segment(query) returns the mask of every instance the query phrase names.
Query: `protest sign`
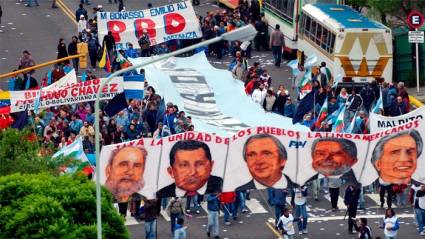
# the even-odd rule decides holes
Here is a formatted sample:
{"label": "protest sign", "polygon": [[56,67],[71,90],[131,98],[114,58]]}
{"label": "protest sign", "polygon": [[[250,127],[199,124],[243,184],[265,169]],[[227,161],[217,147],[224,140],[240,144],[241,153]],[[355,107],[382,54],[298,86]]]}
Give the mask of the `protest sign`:
{"label": "protest sign", "polygon": [[202,33],[200,28],[199,21],[189,0],[176,3],[143,10],[133,11],[111,12],[98,12],[97,15],[98,22],[99,42],[111,31],[116,43],[117,49],[128,49],[128,43],[133,44],[134,48],[140,48],[138,40],[142,35],[145,29],[149,35],[151,46],[174,39],[194,39],[202,37]]}
{"label": "protest sign", "polygon": [[369,122],[370,132],[374,132],[382,130],[386,128],[389,128],[394,127],[398,125],[404,124],[408,122],[413,121],[417,119],[424,119],[425,117],[425,107],[420,107],[408,113],[399,116],[393,117],[384,116],[376,113],[370,112],[369,118]]}
{"label": "protest sign", "polygon": [[[425,135],[425,120],[416,120],[401,125],[370,134],[357,134],[326,132],[302,132],[267,126],[243,129],[230,137],[222,137],[212,134],[191,131],[158,139],[141,139],[122,144],[103,147],[100,160],[103,183],[109,178],[114,157],[132,161],[132,166],[138,161],[143,161],[143,154],[132,152],[134,146],[141,142],[148,156],[146,162],[153,160],[151,167],[147,164],[143,171],[155,179],[146,180],[142,187],[133,187],[137,183],[121,184],[119,191],[129,194],[138,192],[147,197],[166,197],[191,195],[191,193],[206,194],[218,191],[225,192],[250,189],[285,188],[292,183],[303,185],[318,175],[333,178],[345,177],[366,186],[379,179],[384,182],[395,184],[409,184],[412,179],[425,184],[425,156],[422,152],[423,148],[423,135]],[[121,174],[116,180],[130,180],[134,172]],[[129,148],[122,156],[109,150],[123,148]],[[149,192],[144,195],[145,187]]]}

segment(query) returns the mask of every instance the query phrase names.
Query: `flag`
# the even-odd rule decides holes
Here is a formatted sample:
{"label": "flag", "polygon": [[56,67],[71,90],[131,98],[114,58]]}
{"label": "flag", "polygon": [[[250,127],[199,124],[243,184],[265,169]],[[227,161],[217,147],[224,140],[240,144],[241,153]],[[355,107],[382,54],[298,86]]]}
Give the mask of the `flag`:
{"label": "flag", "polygon": [[356,123],[357,114],[358,112],[356,111],[354,116],[351,121],[350,125],[348,127],[345,131],[347,133],[353,133],[354,128]]}
{"label": "flag", "polygon": [[67,65],[66,64],[63,68],[64,73],[67,74],[73,70],[73,67]]}
{"label": "flag", "polygon": [[382,111],[380,110],[383,110],[384,106],[383,108],[382,90],[380,87],[380,96],[378,100],[377,100],[375,105],[373,109],[372,110],[373,113],[378,114]]}
{"label": "flag", "polygon": [[316,64],[318,59],[316,55],[315,54],[311,54],[313,55],[308,56],[305,62],[305,66],[306,70],[308,68],[310,68]]}
{"label": "flag", "polygon": [[125,76],[123,77],[124,83],[124,89],[125,97],[128,99],[135,99],[142,100],[144,96],[143,97],[144,91],[144,75],[140,74],[135,74],[137,75]]}
{"label": "flag", "polygon": [[104,68],[106,64],[106,57],[107,55],[106,46],[103,46],[103,51],[102,56],[99,62],[99,68]]}
{"label": "flag", "polygon": [[6,114],[10,113],[10,104],[11,106],[10,97],[10,92],[6,91],[2,91],[4,92],[0,92],[0,114]]}
{"label": "flag", "polygon": [[306,95],[300,102],[292,120],[293,124],[295,124],[302,121],[305,114],[309,112],[313,109],[316,96],[316,91],[312,91]]}
{"label": "flag", "polygon": [[344,122],[345,106],[343,106],[343,107],[339,113],[335,123],[334,124],[332,130],[334,132],[344,132],[345,125]]}
{"label": "flag", "polygon": [[128,107],[128,106],[124,92],[121,92],[113,97],[106,106],[104,110],[106,114],[110,117],[114,116],[122,110]]}
{"label": "flag", "polygon": [[287,67],[288,65],[292,70],[292,74],[293,76],[297,76],[299,74],[298,65],[298,61],[296,58],[295,60],[291,60],[291,61],[287,63]]}
{"label": "flag", "polygon": [[111,63],[110,58],[108,53],[106,53],[106,60],[105,64],[104,69],[107,73],[111,73]]}
{"label": "flag", "polygon": [[15,119],[12,125],[11,124],[11,128],[22,129],[27,125],[28,121],[28,114],[26,110],[24,111],[23,111],[12,114],[13,115],[15,116]]}
{"label": "flag", "polygon": [[85,82],[87,79],[87,73],[88,72],[84,71],[81,76],[81,82]]}
{"label": "flag", "polygon": [[40,87],[39,94],[35,97],[34,102],[34,114],[37,115],[39,111],[40,104],[42,92],[42,88],[44,87]]}
{"label": "flag", "polygon": [[77,165],[73,166],[65,165],[66,169],[65,168],[65,173],[82,173],[86,175],[87,176],[94,172],[94,168],[93,168],[88,160],[88,159],[84,152],[81,137],[78,137],[74,142],[67,146],[66,146],[52,156],[52,159],[56,158],[60,156],[69,157],[71,157],[73,161],[79,161]]}
{"label": "flag", "polygon": [[342,81],[342,76],[343,75],[339,74],[335,76],[334,81],[332,87],[332,89],[336,89],[340,81]]}
{"label": "flag", "polygon": [[125,58],[119,51],[117,51],[117,55],[116,60],[120,65],[122,69],[124,69],[132,65],[130,61]]}
{"label": "flag", "polygon": [[328,114],[328,100],[327,97],[321,108],[319,113],[318,118],[315,124],[316,129],[317,128],[320,128],[321,124],[321,122],[323,122],[326,118]]}
{"label": "flag", "polygon": [[301,81],[299,86],[300,90],[300,94],[301,93],[305,94],[311,91],[312,89],[311,72],[309,69],[304,75],[302,80]]}
{"label": "flag", "polygon": [[47,74],[47,84],[48,86],[52,84],[52,70],[49,70]]}

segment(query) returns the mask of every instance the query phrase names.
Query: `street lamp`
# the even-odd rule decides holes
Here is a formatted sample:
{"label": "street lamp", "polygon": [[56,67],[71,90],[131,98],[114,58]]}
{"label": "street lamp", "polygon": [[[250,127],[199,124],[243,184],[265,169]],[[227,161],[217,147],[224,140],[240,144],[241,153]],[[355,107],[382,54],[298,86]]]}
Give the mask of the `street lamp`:
{"label": "street lamp", "polygon": [[233,41],[238,40],[243,41],[247,41],[251,40],[256,36],[257,32],[253,26],[250,23],[249,25],[239,28],[230,32],[225,33],[218,37],[213,38],[173,52],[155,57],[145,62],[128,67],[115,72],[100,82],[100,86],[96,95],[95,106],[95,139],[96,161],[96,204],[97,226],[97,239],[102,239],[101,214],[101,198],[100,175],[99,170],[100,161],[99,154],[100,148],[99,125],[99,110],[100,95],[104,86],[113,78],[127,72],[162,60],[188,52],[197,48],[218,42],[223,40],[228,41]]}

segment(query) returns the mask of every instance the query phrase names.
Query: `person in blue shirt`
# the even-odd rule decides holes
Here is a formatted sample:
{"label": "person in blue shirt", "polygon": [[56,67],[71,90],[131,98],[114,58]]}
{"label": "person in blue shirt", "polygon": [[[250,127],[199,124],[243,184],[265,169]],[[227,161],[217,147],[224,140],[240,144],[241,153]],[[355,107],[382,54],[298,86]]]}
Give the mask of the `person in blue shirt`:
{"label": "person in blue shirt", "polygon": [[175,132],[174,121],[176,117],[175,110],[174,106],[169,105],[168,104],[166,113],[163,118],[163,125],[168,127],[171,132],[171,134],[175,134]]}
{"label": "person in blue shirt", "polygon": [[292,102],[292,101],[290,97],[288,97],[286,101],[286,103],[284,107],[284,116],[287,117],[292,118],[294,116],[295,112],[295,106]]}
{"label": "person in blue shirt", "polygon": [[87,114],[86,117],[86,121],[91,125],[93,125],[95,120],[95,117],[90,106],[86,106],[86,110]]}
{"label": "person in blue shirt", "polygon": [[137,50],[133,48],[133,44],[132,43],[128,43],[128,48],[129,49],[125,50],[125,57],[135,58],[139,57],[139,54]]}
{"label": "person in blue shirt", "polygon": [[81,120],[79,115],[77,114],[75,114],[71,116],[71,121],[69,125],[70,129],[75,132],[80,132],[80,128],[81,129],[83,125],[83,121]]}
{"label": "person in blue shirt", "polygon": [[209,194],[207,198],[208,219],[207,232],[207,236],[210,237],[212,233],[215,239],[216,238],[220,238],[219,235],[219,224],[218,220],[219,218],[220,202],[218,198],[218,192],[214,192],[216,193]]}

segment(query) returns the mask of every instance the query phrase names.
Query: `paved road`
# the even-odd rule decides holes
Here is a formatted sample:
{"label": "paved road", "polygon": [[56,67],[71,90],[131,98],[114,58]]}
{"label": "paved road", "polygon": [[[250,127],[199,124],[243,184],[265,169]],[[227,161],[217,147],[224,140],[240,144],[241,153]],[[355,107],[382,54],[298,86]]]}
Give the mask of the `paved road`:
{"label": "paved road", "polygon": [[[277,238],[275,234],[267,227],[266,221],[273,221],[274,213],[273,209],[264,200],[267,196],[267,191],[257,191],[252,193],[252,199],[246,202],[250,213],[244,214],[238,214],[238,221],[233,221],[231,226],[224,225],[223,217],[220,217],[220,234],[221,238],[235,239],[242,238],[262,239],[271,238]],[[300,235],[296,234],[295,238],[302,239],[314,239],[321,238],[325,239],[336,238],[351,239],[356,237],[347,233],[348,229],[347,219],[344,221],[345,208],[341,194],[338,204],[341,209],[336,212],[330,211],[330,200],[328,195],[321,194],[317,202],[310,197],[307,199],[309,220],[308,218],[308,234]],[[368,218],[368,223],[372,230],[374,236],[379,236],[383,237],[383,233],[379,226],[384,213],[384,209],[379,208],[379,194],[365,194],[366,206],[366,210],[358,211],[357,217],[364,217]],[[409,207],[395,207],[396,214],[400,217],[401,228],[399,232],[400,238],[407,238],[411,239],[419,237],[416,231],[416,225],[413,216],[413,210]],[[192,218],[186,220],[188,223],[188,230],[189,238],[206,238],[206,231],[207,215],[205,210],[201,208],[201,214],[193,214]],[[158,238],[171,238],[169,218],[163,211],[158,222]],[[130,231],[132,238],[144,238],[144,229],[143,222],[138,222],[131,218],[128,218],[126,223]]]}

